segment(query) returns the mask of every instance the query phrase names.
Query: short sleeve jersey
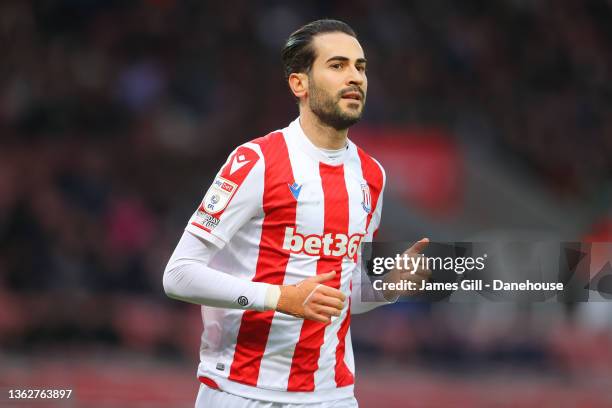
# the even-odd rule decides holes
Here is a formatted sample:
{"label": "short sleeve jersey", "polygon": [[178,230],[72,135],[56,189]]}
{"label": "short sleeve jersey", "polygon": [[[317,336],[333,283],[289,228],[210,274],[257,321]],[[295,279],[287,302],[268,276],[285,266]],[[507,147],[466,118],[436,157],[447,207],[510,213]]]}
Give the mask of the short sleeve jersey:
{"label": "short sleeve jersey", "polygon": [[[385,175],[381,165],[349,140],[346,150],[333,161],[309,141],[296,118],[288,127],[241,145],[230,154],[185,229],[220,248],[211,261],[210,266],[239,278],[278,285],[294,284],[306,278],[336,270],[336,278],[325,283],[341,290],[350,298],[353,274],[358,267],[359,248],[362,241],[371,241],[380,223]],[[354,363],[350,337],[350,301],[341,314],[328,325],[271,311],[246,310],[252,301],[242,298],[243,309],[222,309],[202,306],[204,329],[202,338],[198,376],[212,379],[225,391],[245,397],[287,403],[323,402],[353,395]]]}

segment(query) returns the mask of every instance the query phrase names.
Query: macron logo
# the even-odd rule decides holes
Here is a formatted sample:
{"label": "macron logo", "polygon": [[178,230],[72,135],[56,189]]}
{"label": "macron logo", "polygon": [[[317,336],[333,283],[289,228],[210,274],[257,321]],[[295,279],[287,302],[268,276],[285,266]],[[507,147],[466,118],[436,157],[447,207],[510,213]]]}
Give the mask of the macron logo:
{"label": "macron logo", "polygon": [[299,185],[295,182],[291,185],[288,184],[288,186],[292,194],[296,200],[297,200],[301,190],[302,186],[303,185]]}
{"label": "macron logo", "polygon": [[231,163],[230,174],[231,175],[241,168],[245,165],[249,163],[249,162],[244,155],[240,154],[240,155],[235,156]]}
{"label": "macron logo", "polygon": [[292,253],[302,253],[313,256],[320,256],[347,257],[355,262],[357,253],[364,234],[356,234],[349,236],[345,234],[337,233],[328,233],[324,235],[311,235],[305,236],[296,232],[296,229],[292,227],[286,227],[283,245],[283,249],[290,251]]}

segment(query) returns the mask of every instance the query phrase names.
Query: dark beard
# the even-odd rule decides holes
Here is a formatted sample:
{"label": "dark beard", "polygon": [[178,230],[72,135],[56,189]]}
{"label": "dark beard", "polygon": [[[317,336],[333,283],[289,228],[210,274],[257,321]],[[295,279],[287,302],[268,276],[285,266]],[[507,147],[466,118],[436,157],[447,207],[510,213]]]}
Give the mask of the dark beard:
{"label": "dark beard", "polygon": [[[342,111],[338,103],[342,97],[339,95],[335,98],[333,98],[323,90],[322,90],[315,85],[311,77],[311,96],[309,100],[309,105],[311,110],[318,118],[322,124],[329,126],[339,131],[347,129],[358,122],[361,118],[361,114],[363,110],[357,115],[349,115]],[[365,107],[365,98],[362,102]]]}

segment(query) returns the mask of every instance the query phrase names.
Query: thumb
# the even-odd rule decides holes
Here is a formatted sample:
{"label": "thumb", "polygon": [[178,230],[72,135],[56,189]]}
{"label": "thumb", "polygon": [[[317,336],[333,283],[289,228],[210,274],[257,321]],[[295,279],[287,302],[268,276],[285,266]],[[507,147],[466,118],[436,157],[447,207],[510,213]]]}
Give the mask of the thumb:
{"label": "thumb", "polygon": [[422,238],[422,239],[418,241],[413,245],[409,248],[407,252],[412,255],[415,255],[421,253],[429,244],[429,239],[427,238]]}
{"label": "thumb", "polygon": [[332,271],[330,272],[321,274],[314,277],[313,277],[312,281],[318,283],[320,283],[328,281],[334,278],[336,274],[336,271]]}

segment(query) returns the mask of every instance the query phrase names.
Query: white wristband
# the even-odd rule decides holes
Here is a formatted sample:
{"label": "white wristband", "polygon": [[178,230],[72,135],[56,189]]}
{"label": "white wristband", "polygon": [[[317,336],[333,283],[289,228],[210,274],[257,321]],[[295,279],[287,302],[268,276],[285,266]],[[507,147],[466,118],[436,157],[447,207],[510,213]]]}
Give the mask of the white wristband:
{"label": "white wristband", "polygon": [[280,287],[277,285],[269,285],[266,291],[264,303],[264,310],[276,310],[277,305],[281,294]]}

